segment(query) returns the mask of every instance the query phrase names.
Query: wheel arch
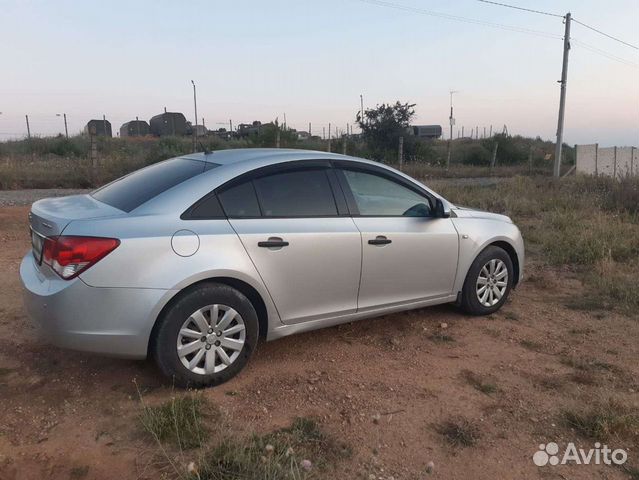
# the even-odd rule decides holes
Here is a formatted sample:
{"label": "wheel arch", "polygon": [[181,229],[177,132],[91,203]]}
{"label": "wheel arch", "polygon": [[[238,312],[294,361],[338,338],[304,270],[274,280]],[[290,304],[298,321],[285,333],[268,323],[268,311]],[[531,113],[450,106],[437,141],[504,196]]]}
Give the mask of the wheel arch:
{"label": "wheel arch", "polygon": [[254,307],[258,318],[259,338],[266,338],[269,327],[269,318],[267,306],[262,296],[255,287],[244,281],[233,277],[223,276],[213,276],[196,281],[184,287],[175,293],[165,304],[156,316],[149,338],[147,346],[147,358],[151,353],[151,348],[155,339],[159,321],[167,310],[184,295],[201,285],[207,283],[214,283],[223,284],[233,288],[244,294]]}
{"label": "wheel arch", "polygon": [[499,240],[491,243],[485,246],[480,252],[484,250],[490,246],[495,246],[500,248],[504,250],[509,256],[511,260],[513,267],[514,271],[513,280],[513,288],[516,287],[519,281],[520,272],[520,268],[519,259],[516,251],[514,247],[509,243],[503,240]]}

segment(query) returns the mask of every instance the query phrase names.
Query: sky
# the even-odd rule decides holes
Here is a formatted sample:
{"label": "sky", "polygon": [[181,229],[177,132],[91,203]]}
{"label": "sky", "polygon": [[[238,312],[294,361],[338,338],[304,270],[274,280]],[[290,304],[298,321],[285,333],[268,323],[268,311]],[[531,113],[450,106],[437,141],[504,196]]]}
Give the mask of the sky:
{"label": "sky", "polygon": [[[27,113],[33,135],[49,135],[64,132],[62,113],[66,113],[70,134],[79,132],[89,119],[107,117],[117,132],[121,124],[136,117],[147,120],[165,109],[182,112],[194,121],[192,79],[197,84],[198,116],[210,130],[258,120],[265,122],[278,119],[299,130],[307,130],[311,121],[313,134],[353,124],[363,95],[365,108],[396,101],[416,103],[415,124],[443,124],[448,135],[449,91],[454,90],[455,125],[453,136],[463,127],[502,131],[505,124],[510,133],[554,139],[556,132],[564,30],[561,18],[510,9],[473,0],[387,0],[393,4],[546,33],[551,37],[460,21],[372,4],[361,0],[189,1],[138,0],[125,2],[17,1],[0,0],[0,41],[3,63],[0,76],[0,140],[25,137]],[[572,22],[564,141],[570,144],[599,143],[604,146],[639,145],[639,52]],[[574,18],[635,45],[639,45],[639,0],[504,0],[512,4],[563,15],[570,10]]]}

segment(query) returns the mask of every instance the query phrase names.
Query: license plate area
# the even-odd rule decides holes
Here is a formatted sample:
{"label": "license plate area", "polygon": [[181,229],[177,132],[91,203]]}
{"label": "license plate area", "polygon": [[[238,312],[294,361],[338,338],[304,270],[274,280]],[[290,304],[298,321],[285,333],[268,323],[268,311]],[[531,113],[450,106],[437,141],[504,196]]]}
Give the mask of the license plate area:
{"label": "license plate area", "polygon": [[44,237],[36,232],[32,228],[30,231],[31,236],[32,250],[34,257],[40,266],[42,262],[43,249],[44,241]]}

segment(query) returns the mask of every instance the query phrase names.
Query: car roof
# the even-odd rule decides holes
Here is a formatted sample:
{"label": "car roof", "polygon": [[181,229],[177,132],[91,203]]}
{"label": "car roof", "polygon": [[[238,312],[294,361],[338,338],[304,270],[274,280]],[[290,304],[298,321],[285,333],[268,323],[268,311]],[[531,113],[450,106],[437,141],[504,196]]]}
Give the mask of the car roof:
{"label": "car roof", "polygon": [[310,159],[314,160],[325,159],[349,159],[359,161],[366,161],[360,158],[351,157],[335,153],[312,150],[296,149],[268,148],[245,148],[243,149],[232,149],[220,150],[209,152],[188,154],[181,157],[186,159],[197,160],[220,165],[228,165],[251,161],[262,160],[266,160],[273,156],[273,163],[279,163],[288,159],[293,160],[301,160]]}

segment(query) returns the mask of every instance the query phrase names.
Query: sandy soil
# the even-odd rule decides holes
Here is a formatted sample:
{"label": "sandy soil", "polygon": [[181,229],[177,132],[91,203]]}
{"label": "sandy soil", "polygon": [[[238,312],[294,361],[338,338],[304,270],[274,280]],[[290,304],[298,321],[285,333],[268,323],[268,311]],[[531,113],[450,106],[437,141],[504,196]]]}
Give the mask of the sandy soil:
{"label": "sandy soil", "polygon": [[[564,309],[564,298],[581,285],[567,271],[545,270],[531,262],[527,267],[527,278],[500,313],[484,318],[469,318],[446,306],[398,314],[291,337],[260,345],[246,370],[230,383],[203,392],[213,403],[218,404],[238,431],[268,431],[288,424],[296,416],[315,416],[325,431],[353,446],[353,458],[338,466],[332,478],[457,479],[612,479],[629,478],[622,469],[610,466],[535,466],[531,460],[540,443],[573,441],[592,449],[592,441],[580,438],[562,423],[562,411],[613,395],[634,406],[638,401],[638,322],[614,314],[594,315]],[[140,410],[138,388],[149,401],[160,401],[175,394],[151,363],[109,359],[57,349],[40,340],[23,312],[18,269],[21,258],[29,248],[26,219],[28,207],[0,208],[1,265],[0,298],[0,479],[157,478],[156,448],[141,435],[137,420]],[[481,437],[476,446],[452,448],[436,427],[451,418],[461,417],[476,423]],[[591,382],[575,382],[575,370],[561,361],[566,355],[609,364],[615,367],[596,373]],[[466,369],[483,376],[498,388],[493,394],[480,393],[463,377]],[[639,456],[636,445],[617,443],[614,447],[628,449],[630,461],[637,467]],[[433,474],[424,473],[430,460],[435,465]],[[442,334],[454,341],[436,341]]]}

